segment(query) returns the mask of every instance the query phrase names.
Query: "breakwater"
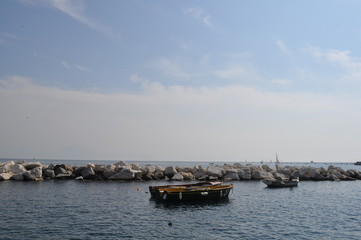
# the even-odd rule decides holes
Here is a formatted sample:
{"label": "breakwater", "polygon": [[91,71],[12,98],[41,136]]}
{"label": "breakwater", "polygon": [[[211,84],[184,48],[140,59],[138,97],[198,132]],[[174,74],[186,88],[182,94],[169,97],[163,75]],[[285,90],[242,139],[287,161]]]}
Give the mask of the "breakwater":
{"label": "breakwater", "polygon": [[97,164],[89,163],[82,166],[74,166],[67,164],[55,164],[45,165],[41,162],[11,161],[0,163],[0,180],[30,181],[53,180],[51,179],[64,180],[70,179],[83,180],[103,180],[107,181],[118,180],[171,180],[175,181],[198,180],[221,180],[225,181],[232,180],[258,180],[293,177],[297,177],[302,181],[306,180],[317,181],[334,181],[361,180],[361,172],[353,169],[344,170],[342,168],[329,165],[327,169],[322,167],[300,166],[282,166],[277,163],[273,169],[266,164],[260,165],[235,163],[233,164],[214,165],[212,164],[206,167],[199,166],[187,167],[173,166],[165,167],[161,167],[149,164],[143,166],[136,163],[127,163],[122,161],[112,164]]}

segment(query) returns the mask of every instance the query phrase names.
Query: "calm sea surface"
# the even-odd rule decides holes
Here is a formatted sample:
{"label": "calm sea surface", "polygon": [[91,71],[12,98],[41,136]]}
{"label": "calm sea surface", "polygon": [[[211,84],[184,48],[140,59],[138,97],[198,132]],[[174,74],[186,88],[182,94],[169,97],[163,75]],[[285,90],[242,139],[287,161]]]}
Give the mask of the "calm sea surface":
{"label": "calm sea surface", "polygon": [[[297,188],[289,189],[269,189],[260,181],[233,181],[234,189],[227,201],[213,203],[183,204],[162,204],[149,200],[148,186],[169,183],[165,181],[155,181],[107,182],[66,180],[59,181],[25,182],[6,181],[0,182],[0,239],[149,239],[361,239],[361,227],[360,223],[361,209],[361,181],[345,182],[301,182]],[[169,161],[167,165],[176,165]],[[356,167],[349,165],[346,169]]]}

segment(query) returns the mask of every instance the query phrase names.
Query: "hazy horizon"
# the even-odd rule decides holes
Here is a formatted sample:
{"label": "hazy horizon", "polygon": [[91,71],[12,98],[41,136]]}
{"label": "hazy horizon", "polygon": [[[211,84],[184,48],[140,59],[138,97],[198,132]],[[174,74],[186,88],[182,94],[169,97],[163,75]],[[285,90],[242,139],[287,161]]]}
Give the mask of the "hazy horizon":
{"label": "hazy horizon", "polygon": [[[187,160],[177,160],[179,161],[171,160],[138,160],[116,159],[68,159],[48,158],[44,158],[40,159],[36,158],[4,158],[0,157],[0,162],[14,161],[39,162],[43,161],[48,162],[55,161],[53,162],[60,161],[57,163],[78,162],[98,163],[101,162],[119,162],[121,161],[135,163],[149,163],[149,164],[161,162],[167,163],[168,162],[172,162],[195,163],[207,163],[211,164],[226,163],[248,163],[253,164],[251,163],[262,164],[273,164],[277,163],[276,161],[271,159],[269,160],[251,161],[247,160],[231,161],[226,161],[218,160],[214,161],[202,160],[195,161]],[[300,161],[286,161],[280,160],[279,164],[290,164],[294,163],[313,164],[342,164],[354,164],[359,161]]]}

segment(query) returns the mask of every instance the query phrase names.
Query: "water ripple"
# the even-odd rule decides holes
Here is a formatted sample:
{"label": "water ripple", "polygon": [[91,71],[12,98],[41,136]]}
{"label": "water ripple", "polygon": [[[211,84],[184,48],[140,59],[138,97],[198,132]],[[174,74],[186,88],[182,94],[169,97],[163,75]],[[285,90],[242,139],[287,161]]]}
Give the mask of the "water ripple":
{"label": "water ripple", "polygon": [[234,182],[234,191],[229,200],[220,202],[177,204],[158,203],[149,200],[148,185],[165,184],[161,181],[139,182],[88,182],[66,181],[20,182],[11,182],[0,182],[1,217],[0,224],[1,239],[109,239],[263,239],[359,239],[361,232],[358,221],[361,211],[359,204],[359,182],[301,182],[298,188],[290,189],[269,189],[261,182],[254,181],[246,182]]}

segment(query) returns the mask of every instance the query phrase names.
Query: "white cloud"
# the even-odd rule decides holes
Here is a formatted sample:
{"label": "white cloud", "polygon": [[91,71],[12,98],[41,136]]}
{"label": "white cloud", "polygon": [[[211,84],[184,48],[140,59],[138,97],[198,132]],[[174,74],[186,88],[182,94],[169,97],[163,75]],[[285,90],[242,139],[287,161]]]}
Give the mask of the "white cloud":
{"label": "white cloud", "polygon": [[164,57],[162,57],[154,62],[152,65],[159,70],[166,76],[175,77],[180,77],[184,78],[185,77],[189,77],[189,74],[186,73],[181,66],[181,64],[175,60],[172,60],[168,58]]}
{"label": "white cloud", "polygon": [[32,82],[31,84],[31,79],[29,78],[17,76],[12,76],[5,79],[0,79],[0,88],[11,90],[12,89],[16,89],[27,88],[33,86]]}
{"label": "white cloud", "polygon": [[324,58],[329,61],[338,63],[342,66],[347,69],[354,70],[352,69],[361,70],[361,63],[359,59],[351,57],[351,52],[349,51],[344,51],[332,50],[328,50],[330,51],[325,51],[322,53]]}
{"label": "white cloud", "polygon": [[192,45],[192,41],[182,41],[180,44],[181,48],[186,49],[190,49]]}
{"label": "white cloud", "polygon": [[292,83],[292,80],[286,79],[273,79],[272,82],[276,84],[283,85],[288,85]]}
{"label": "white cloud", "polygon": [[90,71],[89,70],[89,69],[81,65],[77,64],[76,64],[73,66],[79,70],[86,72]]}
{"label": "white cloud", "polygon": [[253,70],[248,67],[240,65],[235,65],[231,64],[233,65],[224,69],[215,71],[214,74],[218,77],[223,79],[236,80],[253,80],[257,79],[256,75]]}
{"label": "white cloud", "polygon": [[84,8],[84,3],[81,1],[59,0],[51,0],[49,3],[55,8],[61,11],[70,16],[76,20],[84,24],[90,28],[106,35],[113,38],[119,38],[119,36],[113,32],[110,28],[103,25],[97,23],[91,19],[85,16],[83,12]]}
{"label": "white cloud", "polygon": [[318,47],[312,47],[305,49],[310,52],[313,57],[321,61],[325,61],[325,62],[337,64],[339,66],[346,72],[344,76],[341,80],[356,81],[358,82],[361,77],[361,60],[360,58],[352,57],[350,51],[343,51],[331,49],[332,50],[324,50]]}
{"label": "white cloud", "polygon": [[[74,64],[74,65],[68,63],[67,61],[63,60],[61,62],[62,66],[68,69],[72,69],[74,66],[74,68],[84,72],[88,72],[89,70],[89,69],[83,66],[78,64]],[[33,54],[36,56],[37,56],[37,54]]]}
{"label": "white cloud", "polygon": [[227,79],[236,79],[245,78],[243,77],[247,76],[247,72],[245,68],[241,66],[237,66],[239,67],[233,67],[223,70],[216,71],[215,74],[217,77]]}
{"label": "white cloud", "polygon": [[5,32],[1,32],[1,34],[3,37],[15,40],[19,40],[20,38],[17,36],[13,34]]}
{"label": "white cloud", "polygon": [[147,83],[148,81],[148,80],[140,76],[138,75],[140,74],[135,73],[131,75],[129,79],[131,82],[136,83]]}
{"label": "white cloud", "polygon": [[225,63],[223,67],[219,67],[217,66],[216,70],[212,70],[213,74],[219,78],[224,79],[240,81],[248,80],[258,80],[259,78],[257,71],[253,66],[251,60],[252,54],[249,52],[234,52],[232,53],[225,53],[217,54],[217,56],[213,56],[212,59],[217,59],[218,62],[223,62]]}
{"label": "white cloud", "polygon": [[66,14],[74,19],[79,22],[94,30],[111,38],[115,39],[119,39],[119,34],[115,33],[111,28],[98,23],[86,16],[84,12],[85,6],[84,1],[80,0],[76,1],[66,0],[48,0],[50,1],[42,0],[24,0],[25,3],[38,6],[36,5],[51,7],[56,9]]}
{"label": "white cloud", "polygon": [[234,60],[238,61],[242,59],[248,59],[252,57],[252,53],[247,51],[243,51],[245,52],[238,52],[228,53],[224,53],[220,54],[221,57],[225,57],[225,58]]}
{"label": "white cloud", "polygon": [[64,67],[68,69],[71,69],[71,67],[66,61],[62,60],[61,63],[63,66]]}
{"label": "white cloud", "polygon": [[12,41],[17,40],[21,39],[20,38],[13,34],[11,34],[6,32],[2,32],[1,31],[0,36],[3,36],[0,39],[0,45],[5,45],[11,42]]}
{"label": "white cloud", "polygon": [[289,55],[291,54],[291,52],[288,47],[287,47],[283,41],[279,40],[277,40],[276,43],[277,46],[284,54]]}
{"label": "white cloud", "polygon": [[186,15],[190,15],[191,16],[198,21],[199,21],[209,27],[212,27],[211,18],[211,16],[205,12],[206,11],[202,8],[188,8],[185,12]]}
{"label": "white cloud", "polygon": [[[267,154],[273,157],[275,150],[281,148],[283,156],[292,156],[289,161],[309,161],[308,157],[319,160],[313,156],[319,156],[320,160],[333,161],[359,154],[358,137],[361,131],[351,126],[356,126],[361,119],[358,107],[359,99],[349,99],[324,95],[302,94],[280,94],[259,91],[239,85],[217,88],[172,86],[166,87],[159,83],[147,82],[139,93],[120,93],[106,94],[90,92],[65,90],[37,85],[27,78],[13,76],[0,81],[0,112],[2,113],[0,129],[0,144],[3,148],[1,156],[49,158],[61,158],[65,157],[89,159],[178,160],[237,161],[249,155],[248,160],[260,161]],[[322,158],[331,154],[333,158]],[[301,145],[302,151],[297,150]]]}

